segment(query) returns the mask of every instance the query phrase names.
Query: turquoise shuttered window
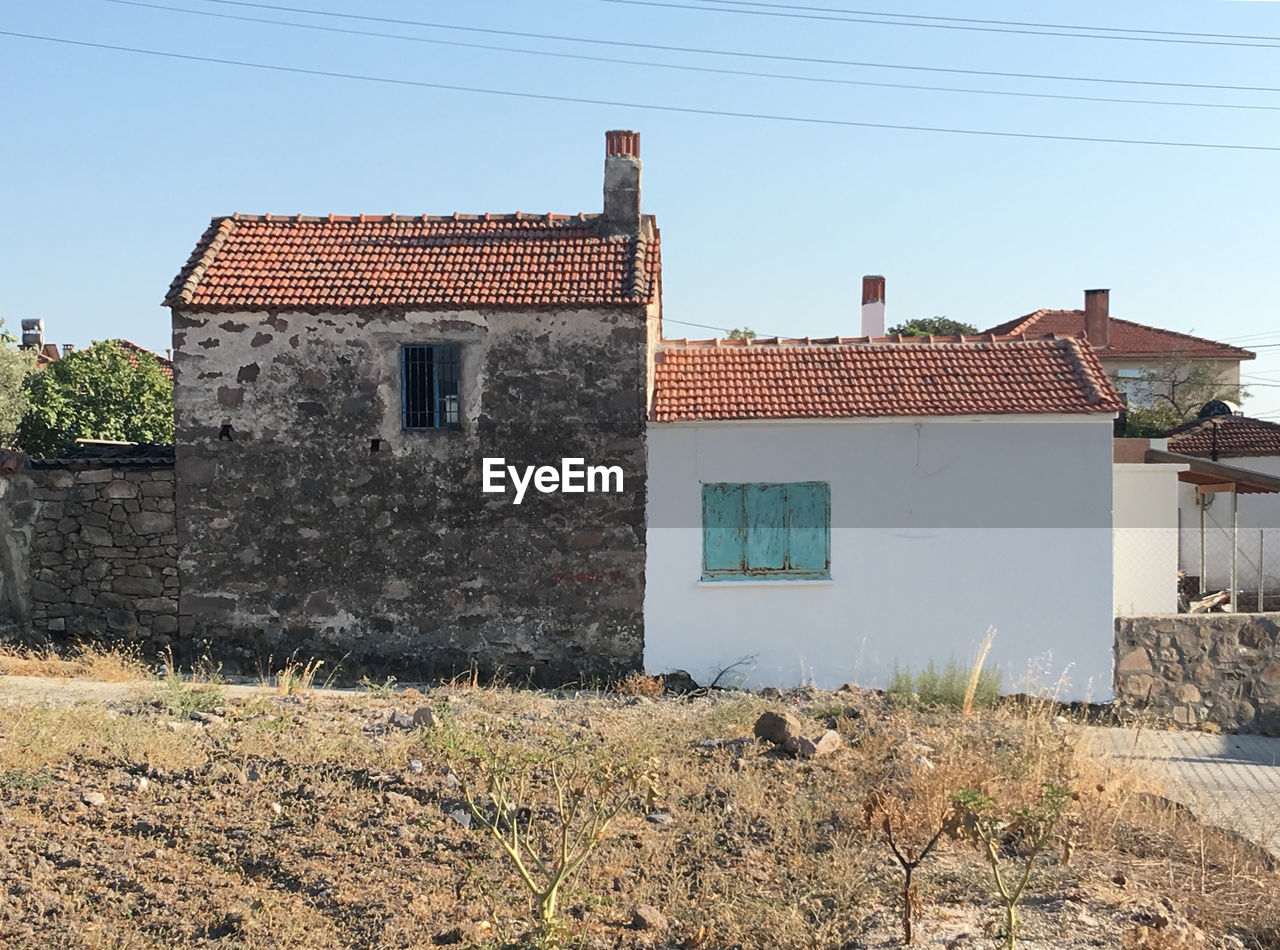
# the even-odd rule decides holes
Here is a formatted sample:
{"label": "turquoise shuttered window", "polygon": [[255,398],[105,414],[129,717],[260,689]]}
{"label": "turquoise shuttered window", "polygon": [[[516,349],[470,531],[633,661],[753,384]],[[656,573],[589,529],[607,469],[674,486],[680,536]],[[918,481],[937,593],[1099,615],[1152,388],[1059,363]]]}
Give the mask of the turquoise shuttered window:
{"label": "turquoise shuttered window", "polygon": [[820,579],[829,577],[830,557],[830,506],[829,485],[824,482],[800,482],[792,483],[709,483],[702,485],[703,580],[745,580],[755,578]]}

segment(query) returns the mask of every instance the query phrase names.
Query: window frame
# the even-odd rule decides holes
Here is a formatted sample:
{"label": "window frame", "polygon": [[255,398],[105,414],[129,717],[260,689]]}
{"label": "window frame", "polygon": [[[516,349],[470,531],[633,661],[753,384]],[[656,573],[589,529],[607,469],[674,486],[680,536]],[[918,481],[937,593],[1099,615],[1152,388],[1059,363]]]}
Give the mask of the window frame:
{"label": "window frame", "polygon": [[[701,484],[702,545],[701,582],[831,581],[831,517],[829,481],[786,482],[706,482]],[[765,525],[758,520],[772,505],[781,513],[781,523],[771,516]],[[801,515],[819,513],[813,525],[793,523],[798,511]],[[820,567],[813,558],[819,552],[822,562]],[[797,545],[807,545],[809,549],[797,552]],[[796,560],[806,560],[810,561],[797,567]],[[737,553],[737,563],[729,564]],[[812,536],[820,529],[821,538]]]}
{"label": "window frame", "polygon": [[400,350],[400,393],[401,429],[406,432],[457,431],[461,429],[462,347],[460,343],[437,341],[402,344]]}

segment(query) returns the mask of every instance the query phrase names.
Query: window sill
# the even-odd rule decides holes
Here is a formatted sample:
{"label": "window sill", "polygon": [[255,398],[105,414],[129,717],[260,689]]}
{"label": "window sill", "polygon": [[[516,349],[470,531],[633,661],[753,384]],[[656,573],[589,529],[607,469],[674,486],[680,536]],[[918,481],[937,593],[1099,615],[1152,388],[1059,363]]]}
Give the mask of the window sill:
{"label": "window sill", "polygon": [[774,578],[748,578],[715,580],[699,579],[695,586],[702,588],[748,588],[771,587],[830,587],[835,585],[835,580],[829,578],[798,579]]}

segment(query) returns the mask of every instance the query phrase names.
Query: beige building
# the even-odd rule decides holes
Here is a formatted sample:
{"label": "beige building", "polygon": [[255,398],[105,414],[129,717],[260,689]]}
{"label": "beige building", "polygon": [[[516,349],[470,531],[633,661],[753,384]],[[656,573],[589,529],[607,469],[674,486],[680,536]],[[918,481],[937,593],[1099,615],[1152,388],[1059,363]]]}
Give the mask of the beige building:
{"label": "beige building", "polygon": [[1109,312],[1109,290],[1086,290],[1084,310],[1041,310],[991,328],[988,332],[999,335],[1022,335],[1029,339],[1048,335],[1085,336],[1093,346],[1105,370],[1119,391],[1127,395],[1130,407],[1151,407],[1160,388],[1186,381],[1189,375],[1220,390],[1238,389],[1240,384],[1240,362],[1256,358],[1252,351],[1210,340],[1112,317]]}

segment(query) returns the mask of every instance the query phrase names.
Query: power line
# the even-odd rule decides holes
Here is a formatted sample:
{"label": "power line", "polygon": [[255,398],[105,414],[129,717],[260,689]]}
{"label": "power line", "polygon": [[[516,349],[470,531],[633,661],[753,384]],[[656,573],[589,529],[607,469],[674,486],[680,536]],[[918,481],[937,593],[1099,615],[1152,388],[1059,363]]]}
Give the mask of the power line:
{"label": "power line", "polygon": [[646,49],[656,51],[812,64],[985,76],[1007,78],[1197,89],[1254,92],[1280,92],[1280,87],[1194,83],[1151,80],[1137,80],[1046,74],[1009,72],[944,67],[907,65],[693,47],[687,47],[619,40],[609,40],[438,23],[417,20],[344,13],[246,0],[201,0],[206,3],[297,13],[314,16],[443,30],[622,48]]}
{"label": "power line", "polygon": [[336,34],[362,36],[461,48],[485,50],[572,60],[733,76],[838,85],[1026,98],[1119,104],[1274,111],[1280,111],[1280,105],[1199,102],[1139,99],[988,89],[979,89],[821,77],[627,59],[477,43],[323,25],[186,8],[134,0],[105,0],[118,5],[236,21],[289,27]]}
{"label": "power line", "polygon": [[1280,37],[1245,34],[1229,34],[1106,27],[1067,24],[1043,23],[934,15],[908,14],[879,11],[869,11],[764,2],[756,0],[698,0],[703,3],[727,6],[746,6],[789,10],[868,15],[908,19],[947,21],[982,24],[1109,32],[1140,33],[1186,37],[1200,37],[1230,39],[1247,39],[1280,41]]}
{"label": "power line", "polygon": [[733,118],[823,126],[1034,140],[1257,152],[1280,152],[1280,146],[1116,138],[867,122],[861,121],[632,102],[478,87],[357,74],[188,54],[0,30],[0,35],[57,44],[166,58],[279,72],[484,95],[702,116]]}
{"label": "power line", "polygon": [[[594,0],[598,2],[654,8],[678,9],[711,13],[832,22],[841,22],[1007,34],[1190,45],[1202,45],[1224,47],[1280,48],[1280,44],[1273,42],[1264,43],[1229,40],[1182,38],[1158,35],[1144,36],[1070,32],[1071,28],[1049,30],[975,25],[985,21],[963,22],[906,22],[890,19],[874,19],[887,15],[879,13],[868,15],[841,15],[703,6],[672,0]],[[849,11],[854,14],[866,11]]]}

